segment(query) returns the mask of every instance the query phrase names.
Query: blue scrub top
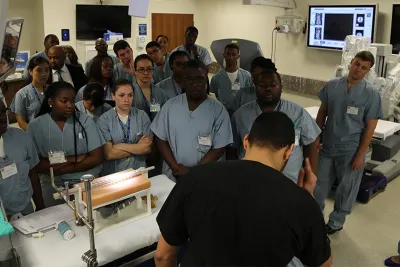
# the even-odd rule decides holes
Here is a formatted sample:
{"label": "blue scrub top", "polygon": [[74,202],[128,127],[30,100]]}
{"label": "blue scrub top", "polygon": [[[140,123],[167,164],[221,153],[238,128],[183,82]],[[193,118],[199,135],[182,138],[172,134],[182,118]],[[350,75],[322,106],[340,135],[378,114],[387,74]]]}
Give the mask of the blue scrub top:
{"label": "blue scrub top", "polygon": [[18,91],[15,96],[10,106],[12,112],[21,116],[28,122],[34,119],[39,112],[44,98],[44,94],[40,93],[33,85],[34,84],[29,84]]}
{"label": "blue scrub top", "polygon": [[87,111],[84,105],[83,101],[80,101],[76,103],[75,106],[80,112],[84,113],[90,117],[96,122],[97,122],[100,116],[112,108],[113,107],[106,103],[105,103],[101,106],[96,108],[93,113]]}
{"label": "blue scrub top", "polygon": [[[155,135],[162,140],[167,141],[177,162],[189,167],[197,165],[209,150],[226,147],[232,143],[232,129],[228,113],[222,104],[215,99],[209,97],[195,110],[191,112],[189,110],[186,94],[181,94],[169,100],[164,106],[151,124],[150,128]],[[174,181],[175,179],[169,166],[164,161],[162,172]],[[198,137],[209,137],[211,140],[211,146],[199,144]]]}
{"label": "blue scrub top", "polygon": [[[127,133],[128,129],[128,125],[121,123],[114,107],[113,108],[101,116],[97,124],[102,135],[106,142],[110,142],[114,145],[119,144],[124,142],[124,132]],[[130,121],[129,144],[137,144],[141,137],[146,135],[150,137],[150,120],[147,114],[143,111],[132,107],[130,113]],[[106,175],[125,170],[129,168],[137,169],[141,167],[146,167],[146,161],[147,155],[132,155],[128,158],[112,160],[107,160],[103,162],[103,166],[102,175]],[[123,125],[124,129],[121,129]]]}
{"label": "blue scrub top", "polygon": [[182,93],[182,90],[178,84],[174,81],[173,77],[170,77],[166,79],[155,85],[160,88],[164,91],[168,98],[172,98]]}
{"label": "blue scrub top", "polygon": [[[239,90],[241,88],[245,87],[249,87],[253,85],[251,74],[247,71],[239,68],[236,80],[235,79],[234,85],[231,81],[226,71],[222,70],[213,76],[210,83],[210,92],[216,94],[219,101],[226,107],[230,107],[232,101],[235,96]],[[236,86],[237,90],[234,90]]]}
{"label": "blue scrub top", "polygon": [[230,106],[227,108],[230,110],[235,111],[237,110],[244,105],[251,102],[256,100],[257,98],[256,93],[256,89],[254,85],[250,85],[252,86],[242,88],[239,90],[233,99]]}
{"label": "blue scrub top", "polygon": [[125,70],[121,64],[122,63],[119,63],[115,65],[114,64],[113,79],[114,82],[120,79],[126,79],[132,82],[132,83],[136,83],[136,78],[130,73]]}
{"label": "blue scrub top", "polygon": [[18,173],[5,179],[0,179],[0,195],[7,215],[9,216],[23,211],[29,203],[33,194],[32,184],[29,175],[29,171],[35,167],[39,162],[38,154],[30,136],[21,129],[9,127],[6,132],[2,135],[4,147],[5,158],[0,158],[0,168],[3,168],[13,163],[16,164]]}
{"label": "blue scrub top", "polygon": [[[303,161],[303,152],[302,147],[313,143],[321,133],[321,131],[316,123],[307,111],[298,105],[289,101],[281,100],[275,110],[285,113],[293,121],[295,129],[296,143],[288,162],[283,172],[283,174],[290,178],[293,182],[297,183],[299,172],[302,167]],[[233,142],[232,147],[238,149],[238,158],[241,159],[245,156],[245,150],[243,146],[243,140],[245,135],[249,133],[255,120],[262,112],[256,100],[239,108],[232,116]]]}
{"label": "blue scrub top", "polygon": [[[74,134],[76,137],[77,155],[85,154],[99,147],[103,146],[105,142],[96,125],[92,118],[80,112],[76,111],[76,116],[83,126],[84,132],[77,119],[75,122],[75,133],[74,130],[74,120],[72,116],[66,120],[63,130],[61,130],[50,116],[49,114],[45,114],[31,121],[26,132],[31,136],[39,154],[41,157],[48,158],[48,152],[64,150],[67,156],[71,156],[75,155],[74,142]],[[91,174],[98,178],[102,167],[101,164],[89,170],[83,172],[66,174],[54,177],[63,181],[68,181],[72,183],[76,183],[80,182],[80,178],[85,174]]]}
{"label": "blue scrub top", "polygon": [[[197,51],[201,61],[206,65],[206,66],[211,64],[213,62],[209,53],[207,49],[199,45],[195,44],[196,48],[197,46]],[[171,54],[172,53],[176,51],[184,51],[188,53],[190,59],[195,59],[195,57],[192,52],[193,51],[187,51],[185,46],[183,45],[181,45],[172,50]]]}
{"label": "blue scrub top", "polygon": [[162,81],[170,77],[172,77],[173,73],[173,72],[169,65],[169,60],[166,60],[164,65],[163,67],[163,71],[159,71],[161,70],[154,64],[153,80],[154,84],[160,83]]}
{"label": "blue scrub top", "polygon": [[[328,115],[323,136],[323,151],[333,156],[348,155],[352,155],[357,152],[364,129],[368,120],[376,120],[383,117],[381,102],[381,98],[379,92],[372,84],[365,80],[363,80],[349,90],[347,76],[329,81],[318,93],[321,102],[328,108]],[[353,109],[357,109],[357,114],[353,114],[349,113],[348,108]]]}
{"label": "blue scrub top", "polygon": [[134,100],[132,104],[132,106],[133,106],[141,110],[145,111],[152,121],[154,119],[158,112],[154,111],[155,112],[151,111],[151,106],[154,105],[159,105],[161,109],[166,102],[167,102],[168,98],[164,91],[160,88],[157,86],[152,84],[151,87],[151,97],[150,95],[151,100],[149,102],[146,98],[142,90],[138,84],[139,83],[135,83],[134,86]]}
{"label": "blue scrub top", "polygon": [[[84,86],[80,88],[76,95],[75,99],[75,103],[77,103],[83,100],[83,94],[84,90],[86,87],[86,85],[84,85]],[[104,100],[112,100],[112,95],[111,91],[112,89],[110,85],[107,85],[104,92]]]}

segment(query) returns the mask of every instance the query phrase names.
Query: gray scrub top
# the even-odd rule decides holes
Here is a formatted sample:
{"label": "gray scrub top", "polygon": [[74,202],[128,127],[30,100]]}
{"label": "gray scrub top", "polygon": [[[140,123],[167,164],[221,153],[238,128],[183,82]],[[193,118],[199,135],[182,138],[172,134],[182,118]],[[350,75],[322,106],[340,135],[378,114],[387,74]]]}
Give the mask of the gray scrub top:
{"label": "gray scrub top", "polygon": [[44,94],[40,93],[33,85],[34,84],[29,84],[18,91],[15,96],[10,106],[12,112],[21,116],[28,122],[34,119],[39,112],[44,98]]}
{"label": "gray scrub top", "polygon": [[230,106],[227,108],[230,110],[235,111],[239,109],[240,107],[257,99],[256,93],[256,89],[254,85],[252,84],[251,86],[242,88],[239,90],[233,99]]}
{"label": "gray scrub top", "polygon": [[156,84],[170,77],[172,77],[173,73],[173,72],[169,65],[169,60],[166,60],[164,65],[163,67],[163,71],[159,71],[161,70],[156,66],[158,65],[154,65],[153,80],[154,84]]}
{"label": "gray scrub top", "polygon": [[[283,172],[283,174],[290,178],[293,182],[297,183],[299,172],[302,167],[303,161],[303,152],[302,147],[313,143],[321,133],[321,131],[316,123],[307,111],[298,105],[289,101],[281,100],[275,110],[285,113],[294,123],[296,140],[295,145],[288,162]],[[241,159],[245,156],[245,151],[243,145],[243,140],[245,135],[250,132],[252,126],[254,121],[262,112],[256,100],[239,108],[232,116],[232,125],[234,141],[232,147],[238,149],[238,158]]]}
{"label": "gray scrub top", "polygon": [[133,106],[141,110],[145,111],[152,121],[155,117],[159,111],[156,110],[158,109],[152,109],[152,107],[159,106],[160,110],[166,102],[167,102],[168,98],[166,94],[162,89],[157,86],[152,84],[151,87],[151,101],[148,101],[142,91],[138,83],[134,83],[134,100],[132,104],[132,106]]}
{"label": "gray scrub top", "polygon": [[88,111],[86,109],[84,105],[83,101],[80,101],[76,103],[75,106],[79,111],[86,114],[90,117],[96,122],[97,122],[101,115],[108,111],[108,110],[112,109],[112,106],[108,105],[110,104],[105,103],[101,106],[96,108],[93,113],[91,113]]}
{"label": "gray scrub top", "polygon": [[217,95],[217,99],[227,108],[230,106],[233,99],[239,90],[241,88],[245,87],[249,87],[253,85],[253,81],[252,80],[251,75],[248,71],[239,68],[238,72],[237,77],[234,83],[232,83],[226,71],[222,70],[213,76],[210,83],[210,92],[211,92]]}
{"label": "gray scrub top", "polygon": [[182,90],[178,84],[174,81],[173,77],[170,77],[166,79],[155,85],[158,87],[162,89],[166,94],[168,98],[172,98],[182,93]]}
{"label": "gray scrub top", "polygon": [[347,76],[329,81],[318,93],[321,102],[328,108],[328,115],[323,136],[323,150],[333,156],[338,155],[348,155],[355,154],[360,144],[360,141],[368,120],[375,120],[383,117],[380,95],[378,91],[372,84],[365,80],[363,80],[348,91],[348,85]]}
{"label": "gray scrub top", "polygon": [[[177,162],[186,166],[191,167],[197,165],[209,150],[226,147],[232,143],[232,129],[228,113],[222,104],[215,99],[209,97],[195,110],[190,112],[188,106],[188,102],[185,94],[181,94],[169,100],[164,106],[151,124],[150,128],[155,135],[162,140],[167,141]],[[162,170],[163,174],[167,175],[171,180],[175,180],[171,170],[165,161]],[[211,146],[198,143],[200,137],[211,138]]]}
{"label": "gray scrub top", "polygon": [[[84,86],[80,88],[76,95],[75,99],[75,103],[77,103],[83,100],[83,94],[84,90],[86,87],[86,85],[84,85]],[[104,95],[104,100],[112,100],[111,86],[109,85],[105,88]]]}
{"label": "gray scrub top", "polygon": [[[76,117],[78,118],[75,122],[75,133],[74,130],[74,120],[72,116],[66,120],[63,130],[61,130],[50,116],[49,114],[45,114],[31,121],[26,132],[31,136],[39,154],[41,157],[48,158],[48,152],[64,150],[67,157],[75,155],[74,142],[74,134],[76,138],[77,155],[85,154],[99,147],[103,146],[105,142],[96,125],[92,118],[80,112],[75,111]],[[72,183],[76,183],[80,182],[80,178],[85,174],[91,174],[98,178],[102,167],[101,164],[89,170],[83,172],[66,174],[56,177],[64,181],[68,181]],[[81,123],[85,131],[84,132],[78,121],[79,120]]]}
{"label": "gray scrub top", "polygon": [[114,65],[113,78],[113,80],[114,82],[120,79],[126,79],[132,82],[132,83],[136,83],[136,78],[130,73],[125,70],[121,64],[122,63],[119,63]]}
{"label": "gray scrub top", "polygon": [[[207,66],[213,62],[209,53],[207,49],[199,45],[195,44],[196,48],[197,46],[197,51],[201,61]],[[187,51],[185,46],[183,45],[181,45],[172,50],[171,54],[172,53],[176,51],[184,51],[188,53],[190,59],[195,59],[194,55],[193,55],[192,51]]]}
{"label": "gray scrub top", "polygon": [[15,162],[17,169],[17,173],[5,179],[0,179],[0,194],[7,215],[12,215],[22,211],[26,208],[31,199],[33,192],[31,181],[29,175],[29,171],[39,163],[39,158],[35,147],[30,136],[21,129],[9,127],[2,137],[3,139],[5,158],[0,158],[0,168],[3,168]]}
{"label": "gray scrub top", "polygon": [[[150,120],[147,114],[143,111],[133,107],[131,107],[130,115],[130,128],[120,120],[114,108],[102,115],[97,123],[100,131],[106,142],[112,142],[113,145],[123,143],[124,141],[124,135],[127,134],[129,128],[129,144],[137,144],[141,137],[145,135],[150,136]],[[125,170],[129,168],[137,169],[141,167],[146,167],[146,161],[147,155],[132,155],[128,158],[112,160],[107,160],[103,162],[103,166],[102,175],[106,175]]]}

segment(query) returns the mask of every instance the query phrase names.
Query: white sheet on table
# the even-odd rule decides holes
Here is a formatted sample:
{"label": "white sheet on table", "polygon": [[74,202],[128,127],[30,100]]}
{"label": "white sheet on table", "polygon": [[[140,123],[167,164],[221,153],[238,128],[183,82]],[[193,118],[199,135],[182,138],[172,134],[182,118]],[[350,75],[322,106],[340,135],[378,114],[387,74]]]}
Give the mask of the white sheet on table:
{"label": "white sheet on table", "polygon": [[[400,131],[400,124],[394,122],[382,120],[378,120],[378,123],[374,133],[373,137],[381,139],[384,139],[394,134],[395,132]],[[318,113],[319,107],[308,107],[304,109],[306,109],[314,120],[316,119]]]}
{"label": "white sheet on table", "polygon": [[65,204],[62,204],[39,211],[23,217],[13,222],[12,221],[12,225],[19,230],[24,234],[30,234],[35,233],[40,231],[44,231],[55,227],[56,224],[61,221],[70,221],[74,219],[74,215],[72,210]]}
{"label": "white sheet on table", "polygon": [[[100,265],[106,264],[129,254],[142,248],[149,246],[158,241],[160,233],[159,228],[156,222],[156,217],[161,207],[175,184],[164,175],[160,175],[150,179],[152,184],[151,187],[151,193],[158,197],[157,206],[152,215],[100,234],[95,236],[95,242],[98,255],[98,261]],[[86,265],[81,259],[82,254],[89,250],[89,243],[88,230],[84,227],[80,227],[70,224],[76,235],[71,241],[65,241],[61,235],[57,232],[50,232],[41,239],[37,239],[29,238],[17,232],[13,234],[13,243],[17,250],[21,258],[22,266],[39,267],[51,266],[64,267],[85,267]]]}

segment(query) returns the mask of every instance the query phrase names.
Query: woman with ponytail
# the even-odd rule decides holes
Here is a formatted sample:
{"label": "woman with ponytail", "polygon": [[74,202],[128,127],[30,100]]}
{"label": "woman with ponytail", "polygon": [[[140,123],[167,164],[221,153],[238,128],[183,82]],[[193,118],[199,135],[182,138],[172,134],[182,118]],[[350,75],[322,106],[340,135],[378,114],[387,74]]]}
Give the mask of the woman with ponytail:
{"label": "woman with ponytail", "polygon": [[46,207],[58,204],[52,197],[54,191],[52,187],[49,175],[50,167],[53,167],[56,185],[60,186],[67,182],[71,185],[79,182],[82,175],[91,174],[98,178],[101,170],[101,164],[103,160],[103,149],[104,141],[98,130],[96,125],[92,118],[85,114],[75,110],[75,90],[71,84],[63,82],[55,82],[45,92],[45,96],[40,111],[35,119],[29,123],[27,132],[31,136],[40,156],[40,161],[37,166],[37,170],[40,174],[43,196]]}

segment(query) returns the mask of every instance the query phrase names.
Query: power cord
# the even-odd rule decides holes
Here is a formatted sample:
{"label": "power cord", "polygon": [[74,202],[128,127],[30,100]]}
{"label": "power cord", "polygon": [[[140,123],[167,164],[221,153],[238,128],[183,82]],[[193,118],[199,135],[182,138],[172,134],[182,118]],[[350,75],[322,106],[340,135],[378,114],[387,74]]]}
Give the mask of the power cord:
{"label": "power cord", "polygon": [[[280,27],[275,27],[272,32],[271,41],[271,60],[275,63],[276,47],[276,43],[277,35],[279,28]],[[274,37],[274,33],[275,31],[275,35]],[[275,38],[275,42],[274,40]]]}
{"label": "power cord", "polygon": [[[276,57],[277,43],[277,35],[278,31],[275,31],[275,42],[274,57],[273,62],[276,63]],[[272,58],[271,59],[272,61]]]}

